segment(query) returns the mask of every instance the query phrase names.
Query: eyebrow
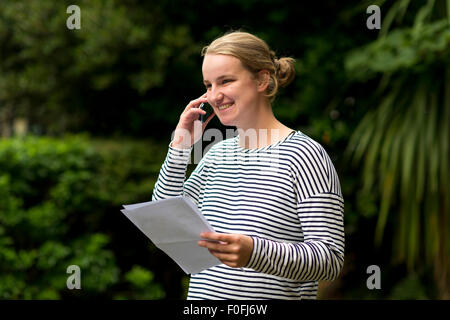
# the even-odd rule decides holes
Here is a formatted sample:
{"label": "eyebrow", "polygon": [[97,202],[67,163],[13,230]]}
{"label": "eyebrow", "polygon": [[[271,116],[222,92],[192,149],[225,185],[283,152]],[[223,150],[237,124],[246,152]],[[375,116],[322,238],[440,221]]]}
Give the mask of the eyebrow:
{"label": "eyebrow", "polygon": [[[228,77],[232,77],[232,75],[221,75],[223,76],[219,76],[216,80],[220,80],[220,79]],[[207,83],[210,81],[206,80],[203,80],[203,83]]]}

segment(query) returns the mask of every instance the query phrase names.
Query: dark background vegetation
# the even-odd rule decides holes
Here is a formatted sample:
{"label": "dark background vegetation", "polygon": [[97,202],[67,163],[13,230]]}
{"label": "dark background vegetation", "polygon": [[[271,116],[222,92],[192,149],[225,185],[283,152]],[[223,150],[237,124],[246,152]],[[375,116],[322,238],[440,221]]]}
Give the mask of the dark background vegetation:
{"label": "dark background vegetation", "polygon": [[[173,131],[186,104],[203,93],[200,49],[225,32],[238,29],[256,34],[268,43],[278,56],[293,56],[296,60],[297,75],[294,82],[282,90],[273,104],[274,113],[285,125],[303,132],[322,144],[332,158],[340,178],[345,200],[346,261],[339,280],[320,284],[319,299],[448,299],[450,295],[449,137],[450,103],[449,43],[450,4],[446,0],[426,1],[289,1],[225,0],[197,1],[164,0],[160,1],[118,0],[78,1],[34,0],[30,1],[2,0],[0,4],[0,200],[0,299],[87,299],[92,298],[125,299],[184,299],[189,279],[176,264],[157,248],[119,211],[122,204],[149,201]],[[366,9],[371,3],[381,6],[382,30],[368,30]],[[81,30],[68,30],[66,8],[73,3],[81,7]],[[80,265],[82,290],[68,290],[66,268],[73,264]],[[369,265],[379,265],[381,272],[381,290],[369,290],[366,285]],[[225,129],[216,118],[207,127]]]}

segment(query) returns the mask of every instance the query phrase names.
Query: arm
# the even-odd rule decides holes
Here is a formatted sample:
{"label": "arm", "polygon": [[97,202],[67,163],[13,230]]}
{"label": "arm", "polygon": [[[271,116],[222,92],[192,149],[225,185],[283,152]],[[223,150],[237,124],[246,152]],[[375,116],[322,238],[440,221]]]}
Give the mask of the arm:
{"label": "arm", "polygon": [[175,131],[174,139],[169,145],[168,153],[160,171],[159,175],[152,194],[152,201],[183,195],[189,196],[198,206],[198,198],[201,187],[201,180],[197,177],[202,174],[203,166],[203,160],[199,163],[189,180],[185,182],[187,166],[188,165],[193,144],[200,139],[203,131],[208,123],[214,117],[214,113],[203,123],[197,120],[199,116],[207,112],[199,108],[200,103],[208,101],[205,94],[199,98],[191,101],[186,107],[180,117],[180,119]]}
{"label": "arm", "polygon": [[253,251],[247,266],[261,272],[301,281],[309,281],[332,280],[336,279],[343,266],[344,256],[343,211],[343,201],[340,195],[329,193],[321,193],[313,196],[299,203],[297,211],[301,222],[304,235],[304,242],[296,243],[281,243],[253,236]]}
{"label": "arm", "polygon": [[279,276],[293,280],[306,281],[335,280],[343,266],[344,256],[343,211],[343,201],[341,195],[329,194],[318,194],[300,203],[298,207],[298,213],[302,224],[305,241],[300,243],[291,243],[279,242],[253,236],[252,237],[240,234],[201,233],[202,238],[219,242],[199,241],[199,245],[206,248],[223,263],[231,267],[244,267],[251,268],[259,272]]}
{"label": "arm", "polygon": [[190,158],[192,147],[184,149],[180,148],[174,148],[171,143],[165,160],[162,166],[156,183],[153,192],[152,201],[158,200],[181,195],[189,196],[198,207],[198,199],[205,179],[202,176],[204,172],[204,166],[205,162],[203,157],[189,178],[185,183],[187,168]]}
{"label": "arm", "polygon": [[307,141],[294,157],[292,170],[294,181],[294,186],[297,196],[297,215],[301,225],[304,241],[297,243],[282,243],[256,237],[253,237],[254,248],[248,266],[258,271],[301,281],[310,281],[333,280],[338,276],[343,266],[344,258],[344,202],[337,173],[329,157],[321,145],[315,142]]}
{"label": "arm", "polygon": [[[231,267],[240,267],[245,266],[260,272],[300,281],[309,281],[332,280],[336,278],[342,268],[344,259],[344,233],[343,220],[344,204],[340,188],[339,180],[330,159],[323,149],[320,147],[308,149],[308,157],[298,156],[299,162],[294,167],[308,170],[308,172],[316,172],[313,178],[311,175],[308,179],[314,179],[313,186],[306,190],[305,185],[301,180],[307,176],[304,172],[294,170],[296,194],[298,198],[297,209],[297,215],[301,224],[304,241],[296,243],[278,242],[254,236],[231,234],[202,234],[202,237],[208,240],[218,240],[222,243],[214,243],[200,240],[199,245],[206,247],[218,258],[224,263]],[[302,198],[301,194],[309,196]]]}
{"label": "arm", "polygon": [[158,200],[181,195],[183,194],[183,187],[186,175],[186,172],[191,152],[191,148],[181,149],[173,148],[170,143],[168,152],[159,174],[158,178],[153,190],[152,201]]}

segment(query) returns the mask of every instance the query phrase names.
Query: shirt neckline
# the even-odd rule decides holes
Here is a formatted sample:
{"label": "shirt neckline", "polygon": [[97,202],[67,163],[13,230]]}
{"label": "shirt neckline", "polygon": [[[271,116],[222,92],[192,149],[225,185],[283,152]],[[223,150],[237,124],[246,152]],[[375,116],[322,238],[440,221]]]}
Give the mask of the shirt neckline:
{"label": "shirt neckline", "polygon": [[247,153],[252,152],[257,152],[262,151],[276,147],[288,140],[295,135],[298,131],[292,130],[286,137],[278,141],[263,147],[257,148],[244,148],[240,146],[239,145],[239,136],[238,134],[235,138],[235,146],[238,151],[247,152]]}

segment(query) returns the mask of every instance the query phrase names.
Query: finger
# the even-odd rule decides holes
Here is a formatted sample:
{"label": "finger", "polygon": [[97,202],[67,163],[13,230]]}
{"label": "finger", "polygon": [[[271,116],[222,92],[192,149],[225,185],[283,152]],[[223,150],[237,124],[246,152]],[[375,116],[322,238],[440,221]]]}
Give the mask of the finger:
{"label": "finger", "polygon": [[201,103],[207,102],[207,98],[202,96],[203,97],[201,97],[197,99],[191,100],[187,106],[186,106],[185,110],[189,110],[193,108],[197,108],[199,107]]}
{"label": "finger", "polygon": [[208,240],[219,241],[227,242],[227,243],[231,241],[231,237],[232,235],[220,233],[208,232],[203,232],[199,235],[203,238]]}
{"label": "finger", "polygon": [[207,112],[203,110],[198,108],[192,108],[184,111],[185,115],[184,116],[187,121],[190,122],[194,121],[199,119],[199,116],[206,113]]}
{"label": "finger", "polygon": [[221,252],[209,249],[209,252],[216,257],[222,261],[235,262],[237,261],[239,257],[237,254]]}
{"label": "finger", "polygon": [[236,255],[233,255],[210,250],[210,253],[217,258],[223,262],[227,262],[232,263],[237,261],[237,259]]}
{"label": "finger", "polygon": [[210,241],[200,240],[198,243],[199,246],[204,247],[210,250],[218,252],[227,253],[231,253],[232,251],[230,247],[229,249],[229,245],[222,243],[214,242]]}

